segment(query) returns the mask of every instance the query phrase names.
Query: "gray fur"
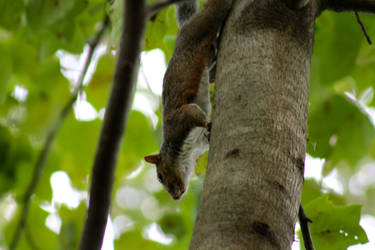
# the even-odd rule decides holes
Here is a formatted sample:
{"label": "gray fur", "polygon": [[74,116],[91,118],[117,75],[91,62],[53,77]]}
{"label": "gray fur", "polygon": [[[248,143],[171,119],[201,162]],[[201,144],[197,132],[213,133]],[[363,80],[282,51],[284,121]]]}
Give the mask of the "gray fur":
{"label": "gray fur", "polygon": [[180,27],[191,17],[197,12],[198,8],[198,0],[187,0],[189,1],[184,1],[180,3],[176,4],[176,13],[177,13],[176,17],[179,27]]}
{"label": "gray fur", "polygon": [[179,199],[187,189],[191,175],[195,167],[197,158],[208,149],[208,141],[205,135],[208,127],[208,123],[211,110],[207,64],[210,56],[210,47],[232,4],[232,0],[209,0],[201,11],[195,14],[198,4],[198,0],[191,0],[178,4],[177,9],[177,18],[180,30],[176,40],[175,49],[164,77],[163,84],[162,103],[163,109],[162,113],[163,121],[163,140],[159,154],[144,157],[148,162],[156,164],[157,171],[159,180],[174,199]]}

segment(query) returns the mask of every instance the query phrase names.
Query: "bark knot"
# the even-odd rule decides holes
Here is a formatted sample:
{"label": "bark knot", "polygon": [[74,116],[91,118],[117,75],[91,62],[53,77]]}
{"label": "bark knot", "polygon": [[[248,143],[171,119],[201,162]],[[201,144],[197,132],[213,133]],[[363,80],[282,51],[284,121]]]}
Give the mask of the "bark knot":
{"label": "bark knot", "polygon": [[295,162],[294,163],[297,168],[301,174],[303,178],[304,174],[304,165],[305,167],[304,159],[302,157],[298,157],[294,160]]}
{"label": "bark knot", "polygon": [[277,181],[274,181],[274,185],[283,193],[287,194],[286,188],[283,186],[285,185],[283,185]]}
{"label": "bark knot", "polygon": [[281,249],[281,247],[274,232],[273,232],[268,224],[258,221],[254,221],[252,224],[252,228],[255,233],[260,235],[264,237],[274,246],[278,249]]}
{"label": "bark knot", "polygon": [[237,148],[234,149],[228,152],[225,156],[225,158],[233,158],[238,156],[240,152],[241,151]]}

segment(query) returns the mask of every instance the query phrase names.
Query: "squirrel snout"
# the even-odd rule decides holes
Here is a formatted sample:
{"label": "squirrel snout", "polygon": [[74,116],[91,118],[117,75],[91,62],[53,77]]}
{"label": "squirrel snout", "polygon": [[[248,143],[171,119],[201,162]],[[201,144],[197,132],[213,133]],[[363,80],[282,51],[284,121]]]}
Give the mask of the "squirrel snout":
{"label": "squirrel snout", "polygon": [[177,187],[176,185],[176,190],[175,188],[173,193],[171,193],[172,198],[175,200],[179,200],[185,192],[186,189],[184,188],[186,187],[180,186]]}

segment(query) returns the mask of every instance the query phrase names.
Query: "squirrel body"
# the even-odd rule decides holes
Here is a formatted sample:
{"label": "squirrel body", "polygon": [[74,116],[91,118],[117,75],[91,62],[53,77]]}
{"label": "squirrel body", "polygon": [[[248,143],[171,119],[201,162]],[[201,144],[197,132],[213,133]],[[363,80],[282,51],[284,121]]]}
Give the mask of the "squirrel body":
{"label": "squirrel body", "polygon": [[208,149],[208,140],[205,134],[209,126],[208,118],[211,111],[209,96],[209,87],[207,66],[210,56],[210,47],[216,37],[220,27],[232,5],[232,0],[208,0],[201,11],[189,18],[185,16],[194,13],[197,7],[197,0],[177,4],[178,21],[181,28],[178,34],[174,51],[163,80],[162,105],[163,141],[158,154],[146,156],[145,160],[156,165],[158,178],[175,200],[180,199],[186,190],[197,159],[203,153]]}

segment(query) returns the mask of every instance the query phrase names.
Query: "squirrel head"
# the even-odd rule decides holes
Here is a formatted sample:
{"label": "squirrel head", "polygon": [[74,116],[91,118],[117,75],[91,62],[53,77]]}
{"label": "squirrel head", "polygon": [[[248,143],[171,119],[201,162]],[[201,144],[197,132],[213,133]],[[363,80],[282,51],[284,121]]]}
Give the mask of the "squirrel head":
{"label": "squirrel head", "polygon": [[145,161],[156,165],[157,177],[159,181],[165,188],[167,190],[174,200],[179,200],[182,196],[186,190],[187,186],[184,179],[183,179],[178,170],[173,164],[172,162],[168,160],[166,156],[164,158],[162,154],[156,154],[154,155],[149,155],[144,157]]}

